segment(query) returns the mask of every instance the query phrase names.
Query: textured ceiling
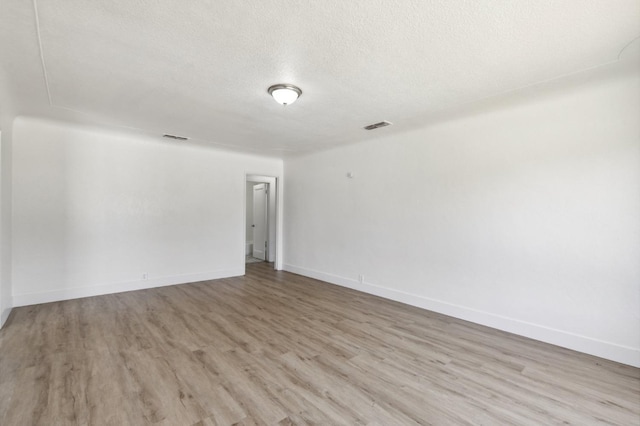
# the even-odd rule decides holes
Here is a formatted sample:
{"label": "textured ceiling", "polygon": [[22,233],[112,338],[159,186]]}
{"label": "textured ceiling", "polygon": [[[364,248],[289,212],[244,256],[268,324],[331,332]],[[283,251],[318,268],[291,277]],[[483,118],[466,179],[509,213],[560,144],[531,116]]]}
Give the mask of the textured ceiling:
{"label": "textured ceiling", "polygon": [[[621,50],[640,35],[640,0],[396,0],[324,1],[150,0],[1,0],[0,4],[1,71],[0,112],[4,114],[33,114],[68,117],[87,122],[125,127],[155,134],[174,133],[220,146],[255,150],[273,155],[314,150],[402,130],[405,123],[420,121],[440,111],[618,60]],[[267,95],[267,88],[274,83],[294,83],[305,92],[297,103],[283,108]],[[362,126],[383,120],[395,122],[393,126],[367,133]]]}

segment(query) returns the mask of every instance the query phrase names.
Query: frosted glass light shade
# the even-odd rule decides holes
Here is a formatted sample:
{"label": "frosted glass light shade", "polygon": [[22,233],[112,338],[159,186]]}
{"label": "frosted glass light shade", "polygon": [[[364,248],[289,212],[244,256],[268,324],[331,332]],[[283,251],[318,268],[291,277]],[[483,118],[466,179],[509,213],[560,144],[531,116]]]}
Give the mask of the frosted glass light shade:
{"label": "frosted glass light shade", "polygon": [[269,87],[268,92],[271,94],[275,101],[283,105],[287,105],[291,104],[296,101],[303,92],[297,87],[292,85],[284,84],[280,84]]}

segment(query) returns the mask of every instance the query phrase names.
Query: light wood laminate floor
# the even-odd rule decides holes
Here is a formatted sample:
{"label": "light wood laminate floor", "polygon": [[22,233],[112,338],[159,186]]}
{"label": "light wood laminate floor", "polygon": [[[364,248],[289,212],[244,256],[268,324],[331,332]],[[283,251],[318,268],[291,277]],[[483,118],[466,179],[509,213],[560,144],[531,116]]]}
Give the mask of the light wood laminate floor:
{"label": "light wood laminate floor", "polygon": [[324,425],[495,424],[547,425],[552,424],[640,424],[640,370],[292,274],[272,271],[269,264],[251,264],[243,277],[87,298],[14,309],[5,327],[0,332],[0,425],[263,425],[320,424]]}

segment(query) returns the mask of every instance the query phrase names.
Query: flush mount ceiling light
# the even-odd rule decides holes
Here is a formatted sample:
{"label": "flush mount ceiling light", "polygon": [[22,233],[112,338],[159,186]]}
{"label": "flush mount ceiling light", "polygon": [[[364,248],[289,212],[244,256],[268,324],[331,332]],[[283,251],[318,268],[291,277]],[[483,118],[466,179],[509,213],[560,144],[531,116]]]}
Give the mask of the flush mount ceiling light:
{"label": "flush mount ceiling light", "polygon": [[274,99],[277,102],[283,105],[291,104],[297,100],[302,93],[301,89],[293,85],[287,84],[277,84],[269,87],[268,92]]}

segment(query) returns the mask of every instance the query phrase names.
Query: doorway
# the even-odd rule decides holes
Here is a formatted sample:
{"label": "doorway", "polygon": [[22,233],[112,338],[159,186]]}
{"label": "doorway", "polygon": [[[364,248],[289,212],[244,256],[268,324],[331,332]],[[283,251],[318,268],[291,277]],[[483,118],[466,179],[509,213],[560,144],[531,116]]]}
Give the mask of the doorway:
{"label": "doorway", "polygon": [[[258,260],[269,261],[268,227],[269,219],[268,203],[269,183],[252,183],[251,199],[252,207],[251,223],[250,244],[250,251],[247,255],[247,263],[253,263]],[[249,213],[248,207],[246,212]]]}
{"label": "doorway", "polygon": [[246,175],[246,193],[245,216],[246,225],[245,232],[245,264],[256,263],[269,263],[277,270],[277,223],[277,179],[273,177],[257,175]]}

